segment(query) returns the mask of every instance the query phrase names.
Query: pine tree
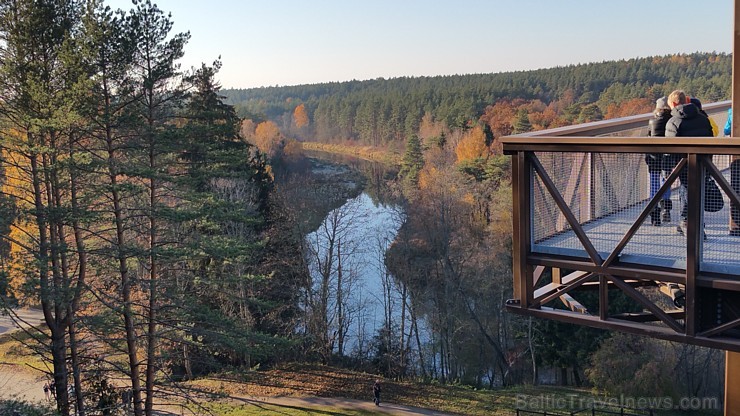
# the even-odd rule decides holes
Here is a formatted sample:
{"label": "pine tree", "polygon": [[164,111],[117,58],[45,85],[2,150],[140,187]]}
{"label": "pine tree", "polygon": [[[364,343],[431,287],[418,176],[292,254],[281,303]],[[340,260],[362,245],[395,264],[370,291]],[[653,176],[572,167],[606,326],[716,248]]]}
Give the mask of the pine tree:
{"label": "pine tree", "polygon": [[[177,62],[183,55],[183,49],[189,38],[189,33],[170,34],[173,24],[172,19],[149,0],[134,2],[134,8],[128,16],[125,27],[133,44],[133,61],[131,78],[133,85],[131,100],[137,104],[130,115],[139,121],[136,131],[138,143],[142,150],[141,159],[143,163],[137,175],[146,183],[145,213],[148,221],[142,227],[140,238],[147,246],[141,259],[147,276],[140,276],[147,286],[146,325],[146,364],[144,412],[148,415],[152,414],[156,375],[158,368],[158,311],[162,308],[160,282],[171,270],[167,259],[170,240],[164,238],[168,229],[166,225],[173,199],[170,195],[168,165],[175,150],[172,146],[180,141],[176,127],[170,122],[176,109],[182,102],[183,98]],[[134,389],[135,411],[140,405],[140,393]]]}
{"label": "pine tree", "polygon": [[514,134],[526,133],[532,130],[532,126],[529,120],[528,112],[524,109],[520,109],[517,113],[516,117],[513,124]]}
{"label": "pine tree", "polygon": [[[6,156],[6,166],[12,165],[17,175],[9,193],[18,212],[13,228],[23,231],[11,242],[19,248],[13,266],[25,280],[25,287],[34,289],[28,296],[35,295],[42,308],[49,334],[39,331],[39,337],[48,343],[52,358],[52,368],[56,391],[57,410],[64,416],[70,414],[67,360],[77,363],[74,326],[84,288],[87,271],[87,249],[80,222],[84,215],[80,205],[81,173],[77,166],[81,147],[76,112],[86,77],[81,73],[80,56],[73,36],[80,27],[80,9],[75,1],[22,1],[0,3],[0,36],[3,40],[0,50],[0,80],[5,92],[0,108],[6,124],[0,145]],[[74,373],[75,387],[79,388],[79,375]],[[77,397],[78,410],[83,409],[79,393]]]}
{"label": "pine tree", "polygon": [[398,176],[414,184],[418,183],[418,175],[424,165],[424,160],[420,140],[416,135],[411,135],[407,141],[404,155],[402,159],[401,166]]}

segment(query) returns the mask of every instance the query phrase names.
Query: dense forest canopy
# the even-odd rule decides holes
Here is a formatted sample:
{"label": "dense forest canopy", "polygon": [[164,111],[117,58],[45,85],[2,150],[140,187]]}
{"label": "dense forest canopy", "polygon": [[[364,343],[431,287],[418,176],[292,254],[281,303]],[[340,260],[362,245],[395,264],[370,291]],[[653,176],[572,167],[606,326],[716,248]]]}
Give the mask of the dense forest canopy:
{"label": "dense forest canopy", "polygon": [[234,105],[241,116],[259,122],[271,120],[287,131],[293,114],[298,106],[303,105],[313,128],[302,132],[296,136],[319,141],[337,141],[352,140],[359,143],[379,146],[405,141],[408,136],[417,132],[425,114],[437,122],[444,122],[448,128],[463,128],[485,114],[488,107],[500,102],[518,102],[517,107],[526,104],[528,114],[545,113],[547,108],[554,109],[557,117],[538,119],[529,115],[534,128],[544,128],[584,121],[621,116],[636,107],[618,108],[631,100],[642,100],[637,107],[643,112],[650,110],[655,99],[679,87],[706,103],[730,98],[732,56],[724,53],[698,53],[650,57],[516,72],[426,77],[405,77],[306,85],[222,90],[228,102]]}

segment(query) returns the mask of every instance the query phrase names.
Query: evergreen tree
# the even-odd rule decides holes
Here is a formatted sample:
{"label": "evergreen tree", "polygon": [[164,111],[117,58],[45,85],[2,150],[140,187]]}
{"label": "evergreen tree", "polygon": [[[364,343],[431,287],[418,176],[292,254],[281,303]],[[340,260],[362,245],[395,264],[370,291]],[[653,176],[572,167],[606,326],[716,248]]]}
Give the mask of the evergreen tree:
{"label": "evergreen tree", "polygon": [[[178,61],[183,55],[183,49],[189,38],[189,33],[170,34],[173,24],[172,19],[149,0],[136,2],[126,21],[128,36],[133,45],[133,59],[131,79],[134,85],[131,98],[135,105],[130,114],[138,121],[135,131],[135,138],[142,152],[139,156],[142,163],[137,174],[146,184],[146,199],[142,201],[147,221],[140,230],[139,240],[145,243],[146,249],[140,257],[146,276],[140,276],[146,287],[147,304],[144,311],[146,326],[146,364],[144,412],[148,415],[152,414],[156,375],[160,361],[158,351],[158,311],[165,306],[160,303],[163,295],[160,280],[174,273],[175,259],[170,258],[173,239],[165,238],[169,228],[165,226],[171,219],[171,205],[176,199],[170,194],[178,192],[170,188],[169,164],[177,151],[177,145],[181,140],[179,131],[170,121],[183,101]],[[134,389],[135,410],[141,405],[140,393]]]}
{"label": "evergreen tree", "polygon": [[404,155],[401,163],[401,167],[399,171],[399,177],[400,177],[414,184],[418,183],[418,175],[424,165],[424,160],[420,140],[416,135],[411,135],[407,141]]}
{"label": "evergreen tree", "polygon": [[[38,331],[39,338],[50,348],[56,396],[57,410],[64,416],[70,413],[68,390],[68,359],[75,365],[77,358],[75,346],[74,324],[84,290],[87,270],[86,244],[80,224],[84,208],[80,207],[81,172],[76,165],[81,146],[76,112],[86,77],[81,72],[80,59],[74,37],[80,27],[80,7],[76,1],[22,1],[0,3],[0,36],[3,40],[0,50],[0,80],[5,94],[0,107],[5,123],[0,146],[11,159],[4,162],[16,172],[8,193],[19,211],[12,228],[19,232],[10,241],[19,248],[11,266],[28,291],[26,295],[41,304],[48,332]],[[74,374],[75,386],[79,391],[79,376]],[[83,406],[77,394],[78,411]]]}
{"label": "evergreen tree", "polygon": [[513,124],[514,134],[526,133],[532,130],[532,126],[530,122],[528,112],[524,109],[520,109],[517,113],[516,118]]}

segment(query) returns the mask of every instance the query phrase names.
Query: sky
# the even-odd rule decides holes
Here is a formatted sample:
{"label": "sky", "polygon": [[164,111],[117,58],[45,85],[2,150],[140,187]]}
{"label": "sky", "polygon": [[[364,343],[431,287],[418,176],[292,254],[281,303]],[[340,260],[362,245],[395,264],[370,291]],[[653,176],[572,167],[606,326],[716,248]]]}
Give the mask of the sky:
{"label": "sky", "polygon": [[[598,0],[217,0],[152,0],[160,9],[172,15],[174,33],[190,31],[191,37],[180,64],[185,69],[211,63],[220,56],[223,65],[218,78],[224,88],[244,88],[293,85],[381,78],[508,72],[678,53],[705,52],[732,52],[733,0],[612,1]],[[130,0],[106,0],[111,9],[132,9]]]}

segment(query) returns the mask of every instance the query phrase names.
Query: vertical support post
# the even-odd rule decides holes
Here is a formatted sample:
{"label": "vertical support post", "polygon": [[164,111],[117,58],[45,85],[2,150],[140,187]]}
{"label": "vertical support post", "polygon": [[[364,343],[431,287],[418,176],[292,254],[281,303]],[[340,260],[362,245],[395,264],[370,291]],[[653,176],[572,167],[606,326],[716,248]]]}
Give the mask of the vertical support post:
{"label": "vertical support post", "polygon": [[[731,137],[738,137],[740,127],[738,123],[740,119],[737,114],[739,110],[736,104],[740,99],[740,80],[736,80],[740,66],[740,8],[735,0],[734,5],[733,53],[732,62],[732,102]],[[740,236],[740,209],[732,201],[730,204],[729,233],[734,236]],[[731,173],[731,185],[736,192],[740,192],[740,159],[736,154],[731,157],[730,169]]]}
{"label": "vertical support post", "polygon": [[724,416],[740,416],[740,353],[728,351],[726,353],[725,380],[724,409]]}
{"label": "vertical support post", "polygon": [[[725,391],[724,416],[740,416],[740,371],[740,353],[727,351],[726,356],[725,379]],[[740,80],[736,80],[737,75],[740,68],[740,58],[737,56],[740,52],[740,10],[736,0],[734,4],[733,56],[732,87],[732,106],[733,110],[731,124],[732,128],[731,137],[737,137],[740,126],[738,123],[739,119],[737,114],[738,110],[736,103],[740,100]],[[736,191],[740,186],[740,175],[736,174],[740,171],[740,161],[737,156],[733,156],[731,164],[731,185]],[[734,207],[731,202],[730,231],[731,235],[740,234],[740,225],[734,221],[732,211],[737,212],[739,207]]]}
{"label": "vertical support post", "polygon": [[599,312],[600,320],[604,321],[608,319],[609,299],[608,292],[608,287],[609,279],[604,275],[599,275]]}
{"label": "vertical support post", "polygon": [[700,160],[701,156],[694,154],[688,154],[688,209],[686,239],[686,273],[685,296],[685,334],[694,337],[696,333],[696,310],[695,306],[696,292],[696,278],[699,272],[701,256],[701,245],[703,241],[703,214],[702,206],[703,196],[704,166]]}
{"label": "vertical support post", "polygon": [[562,273],[561,269],[557,267],[553,267],[551,270],[552,279],[552,283],[559,285],[562,284]]}
{"label": "vertical support post", "polygon": [[520,300],[520,307],[527,309],[532,302],[533,294],[533,286],[532,267],[528,266],[527,259],[531,249],[531,210],[532,168],[524,151],[520,151],[512,157],[513,210],[513,258],[514,298]]}

